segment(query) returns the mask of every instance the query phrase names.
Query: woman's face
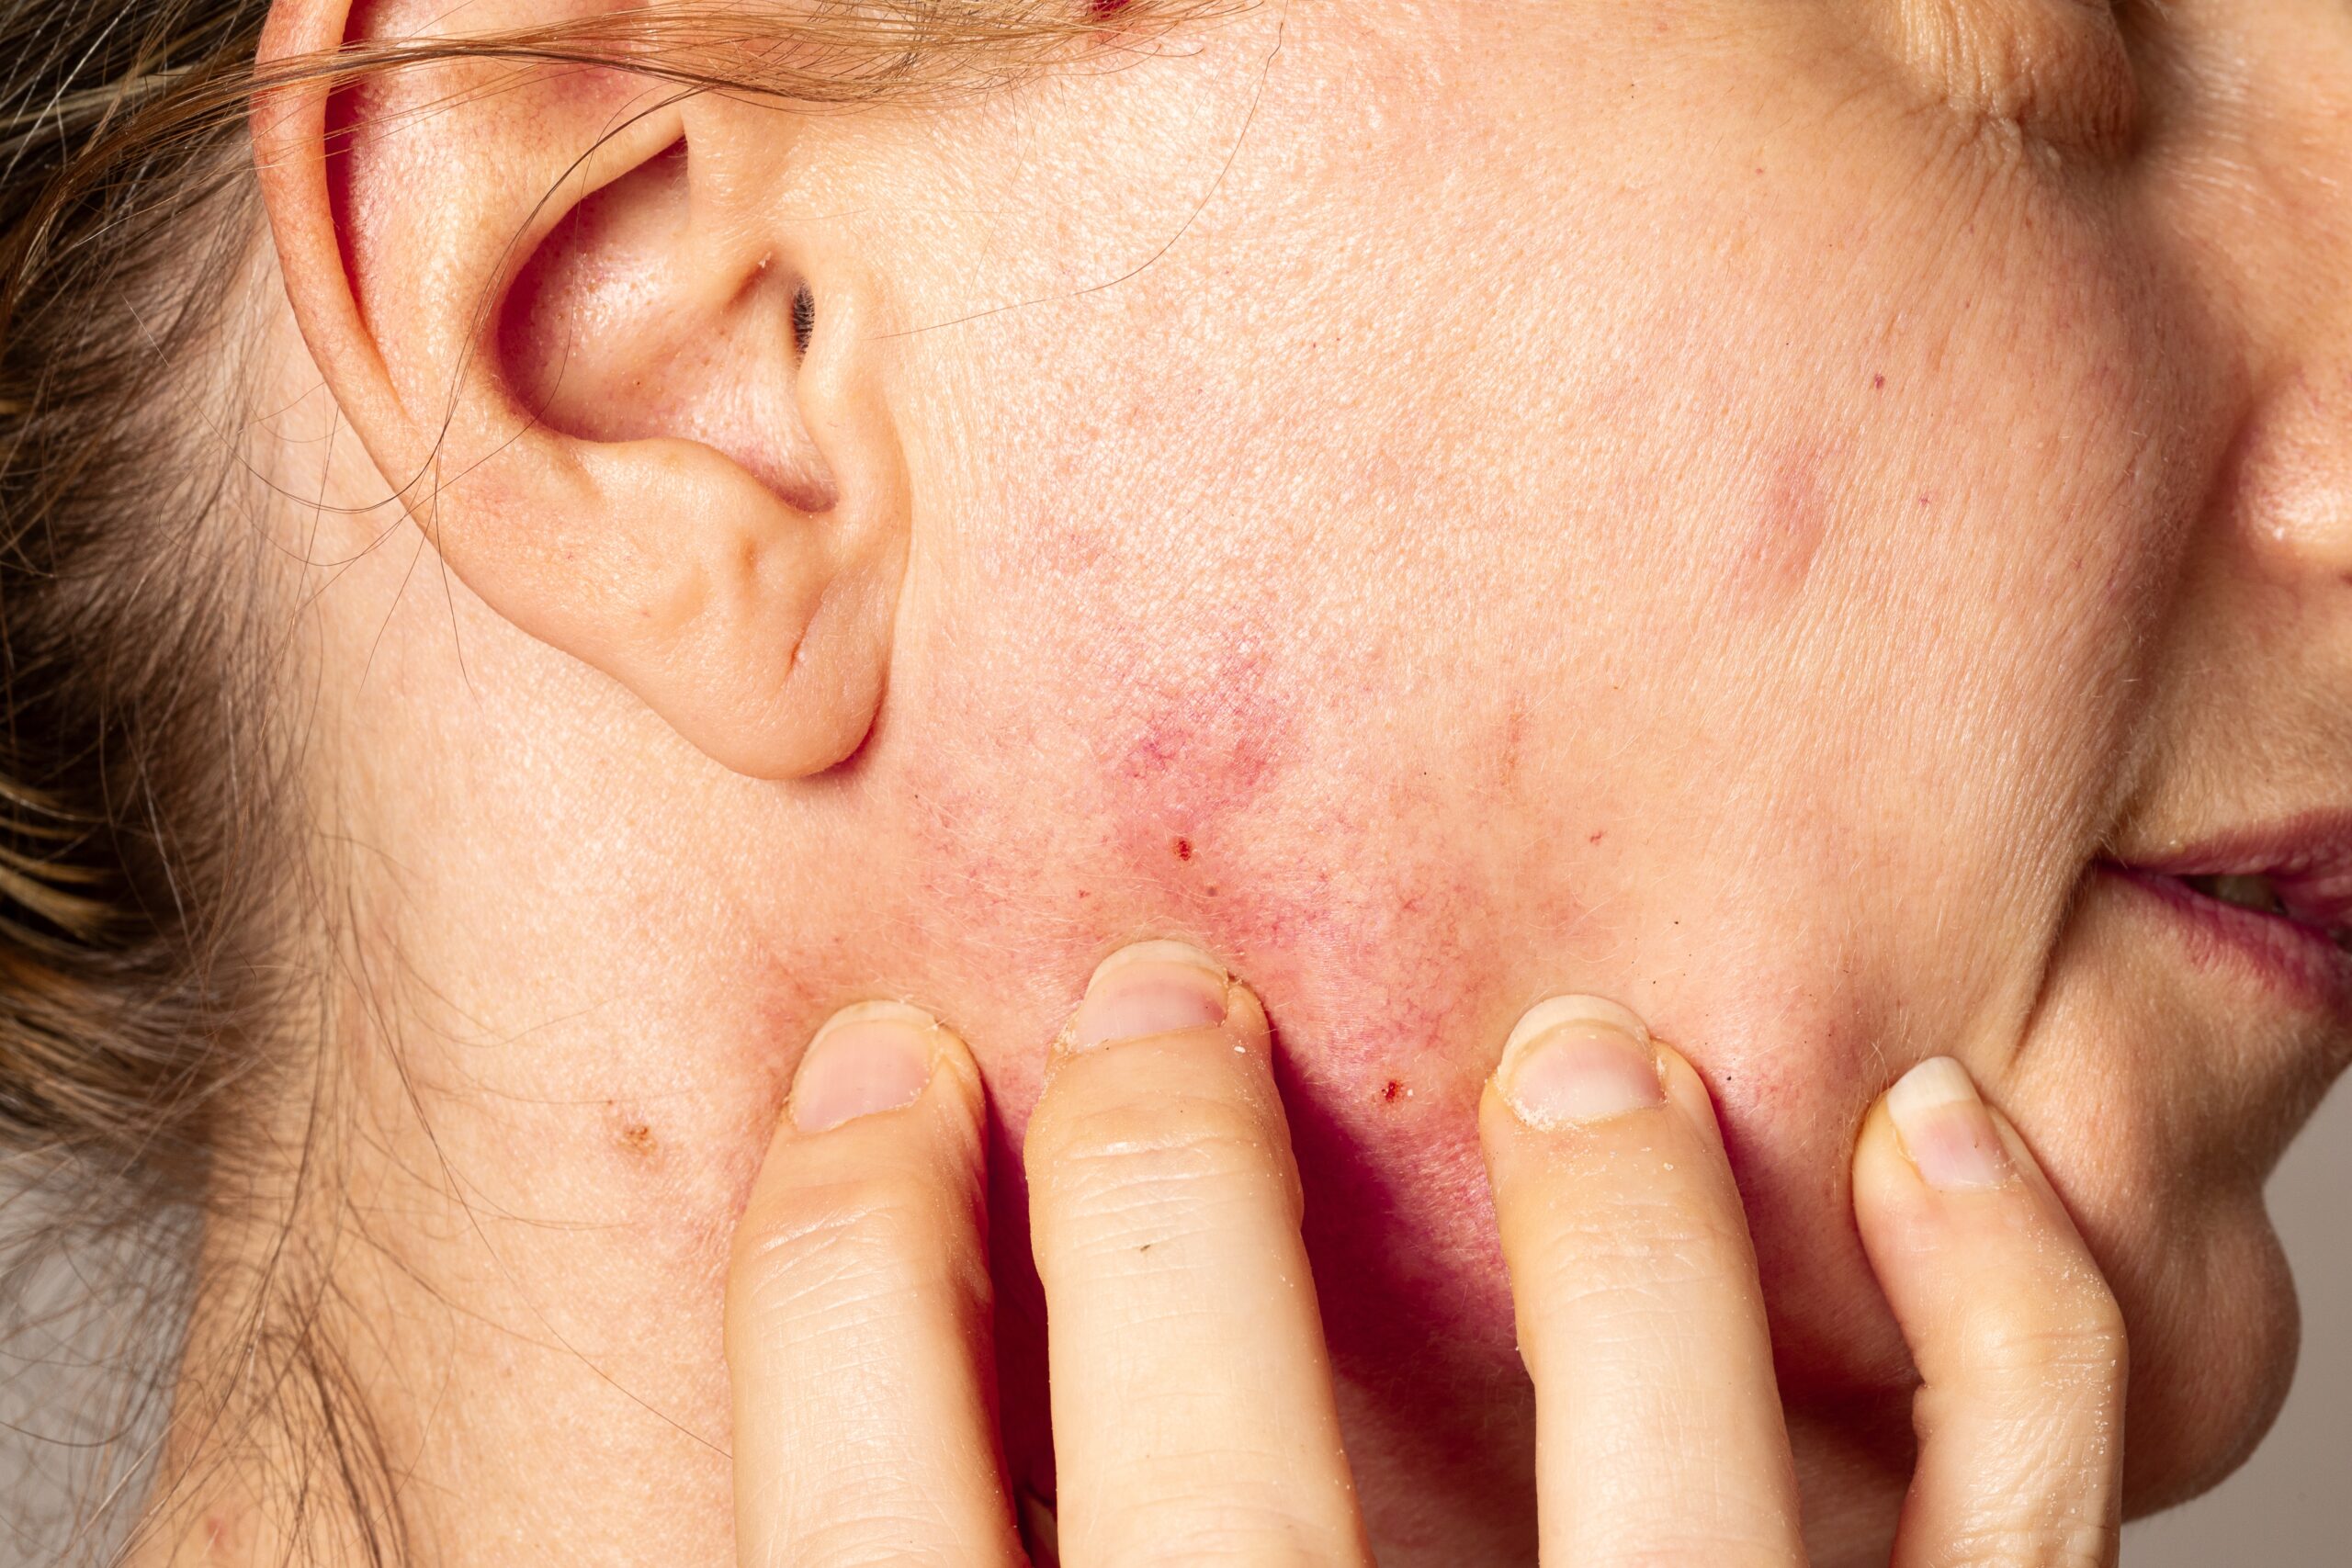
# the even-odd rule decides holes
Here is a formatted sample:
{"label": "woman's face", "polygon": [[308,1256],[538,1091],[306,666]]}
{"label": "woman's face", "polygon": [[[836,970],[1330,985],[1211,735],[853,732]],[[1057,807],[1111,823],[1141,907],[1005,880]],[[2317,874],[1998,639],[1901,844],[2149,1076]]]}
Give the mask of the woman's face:
{"label": "woman's face", "polygon": [[[2038,1149],[2110,1272],[2134,1335],[2133,1486],[2143,1506],[2208,1482],[2259,1433],[2292,1361],[2292,1296],[2260,1204],[2263,1176],[2352,1045],[2352,959],[2321,935],[2202,897],[2163,872],[2308,874],[2283,886],[2308,927],[2352,920],[2352,310],[2338,287],[2352,243],[2352,17],[2322,0],[2177,0],[2160,16],[2067,0],[1620,5],[1277,3],[1123,70],[1080,72],[983,107],[876,126],[872,152],[778,196],[786,216],[852,226],[899,299],[888,374],[915,508],[888,690],[875,734],[845,768],[729,813],[722,898],[770,963],[776,1036],[799,1041],[831,1006],[878,990],[919,997],[976,1043],[1014,1148],[1049,1038],[1097,957],[1138,935],[1187,936],[1223,955],[1261,993],[1278,1032],[1336,1359],[1352,1386],[1408,1402],[1433,1462],[1495,1463],[1483,1438],[1527,1417],[1471,1110],[1512,1018],[1555,990],[1621,997],[1703,1070],[1724,1110],[1773,1307],[1784,1390],[1802,1422],[1901,1425],[1909,1368],[1852,1233],[1845,1168],[1864,1108],[1911,1063],[1959,1055]],[[1008,1258],[1022,1234],[1016,1160],[1001,1157],[997,1209]],[[1008,1296],[1010,1400],[1024,1393],[1019,1291]]]}
{"label": "woman's face", "polygon": [[[2145,1503],[2211,1478],[2267,1420],[2293,1356],[2292,1296],[2260,1204],[2263,1176],[2352,1043],[2352,962],[2324,941],[2111,868],[2271,871],[2352,799],[2352,310],[2339,296],[2352,205],[2330,173],[2352,149],[2352,22],[2324,5],[2184,0],[2165,19],[2061,0],[1958,0],[1944,52],[1880,4],[1394,6],[1299,5],[1213,34],[1195,55],[1064,82],[1001,114],[952,197],[866,191],[865,224],[938,281],[909,305],[894,383],[911,403],[917,525],[889,694],[870,746],[812,809],[860,872],[781,925],[828,935],[799,983],[828,998],[874,955],[978,1041],[1016,1141],[1045,1038],[1094,954],[1139,933],[1202,940],[1261,988],[1281,1034],[1340,1360],[1357,1378],[1514,1387],[1513,1339],[1468,1109],[1516,1010],[1558,988],[1620,995],[1692,1055],[1727,1111],[1794,1402],[1821,1410],[1902,1386],[1907,1366],[1848,1220],[1844,1162],[1866,1104],[1908,1065],[1940,1051],[1964,1057],[2043,1154],[2132,1314],[2136,1484]],[[2296,889],[2306,917],[2343,928],[2348,818],[2336,817],[2335,884]]]}

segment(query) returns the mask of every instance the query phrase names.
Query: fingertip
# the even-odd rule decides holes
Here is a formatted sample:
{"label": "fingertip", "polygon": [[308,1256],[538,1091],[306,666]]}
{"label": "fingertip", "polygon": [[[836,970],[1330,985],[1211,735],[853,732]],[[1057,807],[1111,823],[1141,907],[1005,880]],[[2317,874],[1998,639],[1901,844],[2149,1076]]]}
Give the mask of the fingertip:
{"label": "fingertip", "polygon": [[1597,1127],[1669,1106],[1679,1112],[1720,1159],[1726,1150],[1711,1092],[1695,1066],[1678,1049],[1656,1038],[1642,1017],[1613,1000],[1580,994],[1550,998],[1525,1011],[1507,1038],[1501,1057],[1481,1097],[1478,1128],[1489,1162],[1525,1135],[1548,1136]]}
{"label": "fingertip", "polygon": [[1263,1053],[1271,1038],[1271,1026],[1261,1002],[1247,984],[1237,977],[1228,981],[1227,1031],[1238,1043],[1253,1052]]}
{"label": "fingertip", "polygon": [[1858,1134],[1851,1169],[1857,1226],[1880,1282],[1919,1359],[1962,1318],[1995,1325],[2054,1321],[2079,1323],[2104,1333],[2112,1298],[2070,1215],[2008,1117],[1984,1100],[1955,1064],[1939,1058],[1916,1067],[1871,1106]]}
{"label": "fingertip", "polygon": [[1533,1131],[1549,1133],[1605,1122],[1664,1104],[1666,1090],[1657,1055],[1644,1021],[1621,1004],[1597,997],[1564,994],[1539,1002],[1521,1016],[1507,1038],[1491,1083],[1516,1121]]}
{"label": "fingertip", "polygon": [[1669,1100],[1721,1156],[1725,1148],[1718,1114],[1705,1080],[1690,1060],[1670,1045],[1659,1043],[1654,1044],[1658,1055],[1660,1074]]}
{"label": "fingertip", "polygon": [[929,1013],[904,1002],[883,999],[854,1003],[835,1012],[816,1032],[797,1064],[786,1103],[786,1122],[800,1136],[824,1134],[853,1121],[904,1109],[915,1103],[934,1081],[944,1081],[957,1093],[977,1088],[978,1076],[963,1041]]}
{"label": "fingertip", "polygon": [[2009,1120],[1984,1100],[1958,1063],[1939,1059],[1916,1067],[1871,1107],[1858,1133],[1852,1167],[1855,1215],[1865,1250],[1922,1381],[1912,1411],[1921,1447],[1893,1560],[1905,1568],[1974,1555],[1966,1547],[1987,1538],[2016,1542],[2018,1561],[2112,1562],[2120,1424],[2128,1348],[2117,1301],[2067,1213]]}
{"label": "fingertip", "polygon": [[[1538,1004],[1514,1028],[1481,1100],[1481,1133],[1523,1359],[1537,1392],[1539,1517],[1544,1562],[1618,1560],[1627,1543],[1670,1538],[1685,1556],[1711,1561],[1710,1541],[1751,1561],[1796,1561],[1794,1484],[1754,1252],[1708,1088],[1694,1065],[1622,1006],[1601,998],[1566,996]],[[1775,1520],[1790,1525],[1786,1539],[1764,1540]]]}
{"label": "fingertip", "polygon": [[1246,1041],[1264,1038],[1267,1021],[1256,997],[1217,958],[1189,943],[1167,939],[1134,942],[1109,954],[1091,974],[1085,995],[1054,1044],[1057,1059],[1138,1041],[1216,1028]]}

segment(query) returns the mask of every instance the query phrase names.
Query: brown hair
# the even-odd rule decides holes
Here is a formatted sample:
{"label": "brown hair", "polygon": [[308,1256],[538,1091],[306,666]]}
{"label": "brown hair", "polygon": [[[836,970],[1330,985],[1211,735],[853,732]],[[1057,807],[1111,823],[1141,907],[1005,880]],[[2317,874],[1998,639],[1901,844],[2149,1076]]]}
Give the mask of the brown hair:
{"label": "brown hair", "polygon": [[[303,908],[286,896],[302,852],[285,786],[292,737],[272,701],[288,639],[264,618],[268,560],[255,531],[227,525],[237,466],[222,437],[241,426],[239,331],[260,231],[243,118],[255,92],[468,56],[539,64],[616,65],[694,90],[741,90],[810,107],[936,102],[995,88],[1041,68],[1151,47],[1174,27],[1239,8],[1247,0],[763,0],[636,9],[497,35],[365,46],[256,72],[254,56],[269,0],[0,0],[0,1138],[19,1195],[6,1198],[14,1240],[0,1283],[21,1314],[0,1352],[22,1358],[36,1266],[58,1254],[60,1202],[83,1234],[220,1206],[221,1113],[306,1022],[287,1002],[299,984]],[[379,1515],[386,1491],[353,1469],[365,1442],[334,1443],[352,1510]],[[390,1538],[363,1528],[372,1557],[395,1555]]]}

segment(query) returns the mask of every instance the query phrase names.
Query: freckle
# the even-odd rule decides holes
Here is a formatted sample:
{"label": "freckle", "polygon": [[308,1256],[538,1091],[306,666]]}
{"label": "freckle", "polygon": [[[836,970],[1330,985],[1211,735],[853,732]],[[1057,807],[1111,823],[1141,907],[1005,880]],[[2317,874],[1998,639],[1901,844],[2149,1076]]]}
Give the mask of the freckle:
{"label": "freckle", "polygon": [[1188,862],[1193,858],[1193,847],[1190,838],[1179,837],[1174,840],[1173,852],[1178,860]]}

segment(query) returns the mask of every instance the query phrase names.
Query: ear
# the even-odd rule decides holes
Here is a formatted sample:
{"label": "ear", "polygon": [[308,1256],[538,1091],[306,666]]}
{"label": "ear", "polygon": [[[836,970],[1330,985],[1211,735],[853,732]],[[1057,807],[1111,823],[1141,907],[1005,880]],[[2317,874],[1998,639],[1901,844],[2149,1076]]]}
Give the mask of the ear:
{"label": "ear", "polygon": [[[348,45],[433,49],[445,24],[404,1],[277,0],[263,37],[262,65],[286,73],[255,101],[252,123],[264,199],[287,290],[308,346],[354,431],[458,577],[514,625],[616,678],[714,759],[760,777],[805,776],[847,758],[866,735],[881,698],[909,532],[909,486],[880,372],[875,297],[844,225],[803,232],[775,217],[788,152],[809,121],[722,93],[694,94],[620,70],[448,59],[347,82],[304,65]],[[492,0],[435,9],[479,37],[605,15],[594,0]]]}

